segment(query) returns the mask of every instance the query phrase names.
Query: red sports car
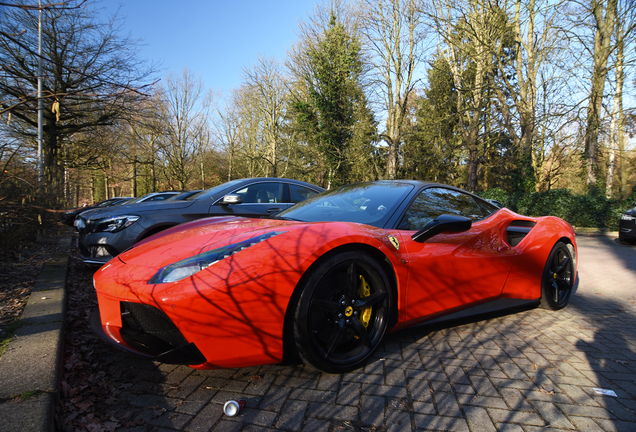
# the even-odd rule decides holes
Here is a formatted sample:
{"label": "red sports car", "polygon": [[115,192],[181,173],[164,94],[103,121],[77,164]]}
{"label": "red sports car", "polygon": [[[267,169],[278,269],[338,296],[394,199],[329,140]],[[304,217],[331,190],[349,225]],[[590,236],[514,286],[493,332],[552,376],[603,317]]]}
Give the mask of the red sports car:
{"label": "red sports car", "polygon": [[339,373],[361,367],[377,348],[386,332],[418,324],[463,317],[532,304],[556,310],[567,305],[576,283],[576,243],[572,226],[555,217],[530,218],[514,213],[454,187],[415,181],[380,181],[342,186],[318,195],[267,219],[216,217],[186,223],[157,234],[116,257],[94,274],[99,306],[92,318],[94,331],[121,348],[165,363],[186,364],[196,368],[230,368],[275,363],[294,357],[324,372]]}

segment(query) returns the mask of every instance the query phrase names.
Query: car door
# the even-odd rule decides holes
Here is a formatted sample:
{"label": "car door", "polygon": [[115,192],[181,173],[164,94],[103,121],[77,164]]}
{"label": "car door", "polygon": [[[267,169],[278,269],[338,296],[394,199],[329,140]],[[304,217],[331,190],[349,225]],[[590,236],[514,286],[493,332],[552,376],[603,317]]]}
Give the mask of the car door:
{"label": "car door", "polygon": [[[457,190],[438,187],[432,187],[424,190],[419,194],[406,211],[399,228],[403,230],[403,239],[409,262],[408,290],[406,294],[407,320],[419,320],[425,317],[432,317],[445,311],[481,302],[500,295],[511,267],[511,261],[498,253],[505,245],[496,226],[483,219],[488,216],[471,195]],[[412,240],[410,236],[440,214],[454,214],[473,218],[473,226],[469,231],[457,233],[442,233],[421,243]]]}
{"label": "car door", "polygon": [[259,217],[265,215],[277,213],[294,204],[289,202],[289,195],[288,184],[283,182],[269,181],[252,183],[248,185],[244,185],[229,193],[241,196],[241,204],[222,205],[220,200],[211,205],[209,213],[212,215],[228,215],[252,217]]}

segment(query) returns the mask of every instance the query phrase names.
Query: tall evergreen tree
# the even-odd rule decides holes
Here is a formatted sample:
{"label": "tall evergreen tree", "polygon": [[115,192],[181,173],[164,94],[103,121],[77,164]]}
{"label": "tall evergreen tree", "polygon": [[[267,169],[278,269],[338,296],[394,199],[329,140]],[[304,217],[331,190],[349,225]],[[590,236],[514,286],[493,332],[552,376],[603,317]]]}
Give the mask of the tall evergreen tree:
{"label": "tall evergreen tree", "polygon": [[403,150],[403,157],[404,163],[401,176],[407,178],[426,180],[459,185],[459,179],[463,172],[462,155],[462,141],[458,129],[457,94],[449,64],[443,56],[438,56],[433,60],[427,75],[429,86],[424,91],[424,95],[417,99],[417,105],[413,133],[409,135]]}
{"label": "tall evergreen tree", "polygon": [[[326,172],[323,184],[328,187],[349,182],[353,173],[358,171],[350,169],[361,156],[368,159],[372,150],[371,143],[375,136],[375,124],[361,84],[362,68],[360,45],[356,37],[350,34],[342,23],[332,14],[331,19],[320,41],[315,45],[308,47],[307,54],[309,67],[303,78],[305,82],[306,90],[304,98],[294,104],[296,120],[307,142],[317,146],[322,156]],[[354,146],[360,149],[361,155],[351,151]]]}

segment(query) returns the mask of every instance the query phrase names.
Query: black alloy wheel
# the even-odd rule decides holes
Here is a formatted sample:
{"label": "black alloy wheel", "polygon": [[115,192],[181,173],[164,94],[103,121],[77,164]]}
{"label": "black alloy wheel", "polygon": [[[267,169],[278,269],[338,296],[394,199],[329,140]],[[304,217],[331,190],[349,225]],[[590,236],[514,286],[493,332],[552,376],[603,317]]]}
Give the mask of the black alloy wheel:
{"label": "black alloy wheel", "polygon": [[334,255],[314,269],[304,285],[294,315],[294,338],[297,351],[303,361],[317,369],[330,373],[341,373],[353,370],[363,365],[378,347],[388,327],[391,297],[389,281],[380,264],[365,253],[346,251]]}
{"label": "black alloy wheel", "polygon": [[549,255],[544,269],[542,281],[542,290],[541,307],[546,309],[557,310],[564,308],[569,302],[574,287],[575,271],[575,253],[572,245],[559,241],[555,245]]}

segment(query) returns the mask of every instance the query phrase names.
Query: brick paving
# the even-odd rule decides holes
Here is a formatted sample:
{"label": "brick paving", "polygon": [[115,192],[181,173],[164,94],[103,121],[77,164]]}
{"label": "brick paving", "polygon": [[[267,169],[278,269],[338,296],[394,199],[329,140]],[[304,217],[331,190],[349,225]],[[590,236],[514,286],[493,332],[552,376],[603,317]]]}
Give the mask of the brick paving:
{"label": "brick paving", "polygon": [[[222,431],[406,431],[526,431],[636,431],[636,247],[623,246],[615,238],[600,236],[578,236],[580,285],[568,308],[557,312],[535,309],[451,327],[422,327],[388,335],[375,356],[364,369],[341,375],[322,374],[302,366],[267,366],[228,370],[205,371],[144,361],[118,352],[106,362],[105,373],[120,376],[125,373],[135,377],[119,397],[131,406],[147,408],[144,417],[147,430]],[[237,417],[223,416],[222,404],[229,399],[245,399],[246,406]],[[599,395],[594,388],[613,390],[617,397]]]}

